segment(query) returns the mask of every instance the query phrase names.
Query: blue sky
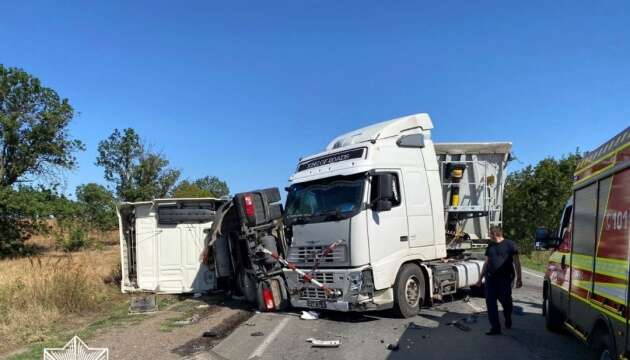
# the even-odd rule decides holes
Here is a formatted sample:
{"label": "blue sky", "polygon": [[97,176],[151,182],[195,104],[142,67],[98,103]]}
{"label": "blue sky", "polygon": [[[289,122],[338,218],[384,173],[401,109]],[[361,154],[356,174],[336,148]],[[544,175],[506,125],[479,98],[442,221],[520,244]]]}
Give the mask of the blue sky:
{"label": "blue sky", "polygon": [[434,1],[430,2],[336,1],[291,1],[212,2],[160,1],[13,1],[0,3],[0,63],[25,69],[69,99],[78,114],[71,127],[72,135],[84,141],[88,149],[78,155],[79,169],[66,173],[67,193],[83,182],[104,182],[102,170],[94,165],[97,143],[117,128],[134,127],[154,149],[163,152],[186,179],[212,174],[227,180],[233,192],[268,186],[284,186],[299,157],[323,150],[328,141],[340,134],[382,120],[427,111],[433,118],[436,141],[512,141],[518,161],[511,164],[512,171],[550,155],[556,156],[580,149],[592,149],[630,124],[630,3],[623,1]]}

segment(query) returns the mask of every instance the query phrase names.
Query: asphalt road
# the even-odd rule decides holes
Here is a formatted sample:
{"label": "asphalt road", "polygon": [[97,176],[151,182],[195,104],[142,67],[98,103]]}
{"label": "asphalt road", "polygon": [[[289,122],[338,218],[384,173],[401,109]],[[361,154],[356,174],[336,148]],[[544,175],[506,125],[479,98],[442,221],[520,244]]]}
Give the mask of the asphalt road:
{"label": "asphalt road", "polygon": [[[387,313],[352,314],[328,312],[323,314],[319,320],[301,320],[295,313],[273,314],[258,314],[239,326],[233,333],[214,348],[214,353],[231,360],[252,359],[360,359],[507,359],[588,359],[587,347],[568,334],[556,334],[548,332],[544,326],[544,319],[541,314],[541,296],[542,276],[528,270],[524,275],[524,287],[514,291],[515,311],[513,328],[500,336],[486,336],[484,332],[489,329],[483,298],[472,297],[468,302],[461,296],[452,300],[421,311],[420,315],[410,319],[399,319]],[[315,338],[323,340],[341,340],[339,348],[313,348],[306,338]],[[469,331],[448,324],[459,320]],[[396,351],[386,349],[388,344],[398,344],[400,348]]]}

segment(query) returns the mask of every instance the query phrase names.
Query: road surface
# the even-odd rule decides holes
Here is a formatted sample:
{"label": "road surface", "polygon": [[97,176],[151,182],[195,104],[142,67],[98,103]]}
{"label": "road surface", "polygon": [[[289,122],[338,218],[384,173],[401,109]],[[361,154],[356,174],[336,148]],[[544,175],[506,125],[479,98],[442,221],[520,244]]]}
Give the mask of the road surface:
{"label": "road surface", "polygon": [[[524,273],[524,287],[514,291],[515,311],[513,328],[500,336],[487,336],[483,334],[489,329],[483,298],[457,299],[421,311],[420,315],[410,319],[399,319],[387,313],[346,314],[342,313],[324,313],[319,320],[302,320],[295,314],[258,314],[239,326],[236,330],[213,349],[214,353],[231,360],[254,359],[266,360],[277,359],[386,359],[390,360],[405,359],[508,359],[512,360],[529,359],[588,359],[587,347],[567,334],[552,334],[544,328],[544,319],[541,314],[541,298],[542,276],[527,269]],[[314,348],[306,341],[307,337],[325,340],[340,340],[342,345],[337,348]],[[458,320],[470,329],[466,331],[448,324]],[[396,352],[386,349],[388,344],[398,344],[399,348]]]}

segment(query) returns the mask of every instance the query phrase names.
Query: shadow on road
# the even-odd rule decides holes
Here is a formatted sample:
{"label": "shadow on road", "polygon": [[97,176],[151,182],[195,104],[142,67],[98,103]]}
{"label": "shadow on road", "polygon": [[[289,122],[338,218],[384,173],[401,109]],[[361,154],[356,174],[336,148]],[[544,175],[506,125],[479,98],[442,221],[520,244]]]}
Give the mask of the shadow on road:
{"label": "shadow on road", "polygon": [[[512,360],[529,359],[566,359],[585,360],[590,358],[586,346],[566,334],[552,334],[545,330],[544,319],[540,314],[527,312],[520,306],[515,306],[513,321],[513,328],[509,330],[503,329],[503,334],[498,336],[488,336],[484,333],[489,329],[489,325],[486,312],[473,313],[446,312],[439,316],[420,313],[422,317],[440,322],[437,327],[421,326],[418,321],[410,321],[399,339],[397,349],[389,353],[388,360],[435,359],[460,359],[464,360],[483,359],[508,359]],[[569,354],[558,349],[566,349],[567,345],[575,350]],[[567,344],[560,346],[561,342]]]}

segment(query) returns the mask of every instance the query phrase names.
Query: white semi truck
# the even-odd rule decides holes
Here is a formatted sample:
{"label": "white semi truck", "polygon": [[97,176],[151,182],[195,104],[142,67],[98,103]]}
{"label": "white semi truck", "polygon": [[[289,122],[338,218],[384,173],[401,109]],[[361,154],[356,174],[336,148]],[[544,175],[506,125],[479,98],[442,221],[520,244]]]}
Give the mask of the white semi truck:
{"label": "white semi truck", "polygon": [[482,245],[482,240],[487,239],[489,226],[501,224],[502,197],[507,165],[510,159],[511,143],[466,143],[434,144],[431,138],[432,122],[428,114],[417,114],[380,123],[345,134],[333,139],[323,152],[301,159],[290,181],[284,216],[285,235],[289,244],[288,261],[329,289],[323,288],[304,279],[303,275],[289,269],[284,272],[291,304],[296,307],[354,311],[394,308],[404,317],[416,315],[421,306],[477,283],[483,262],[465,255],[463,250]]}

